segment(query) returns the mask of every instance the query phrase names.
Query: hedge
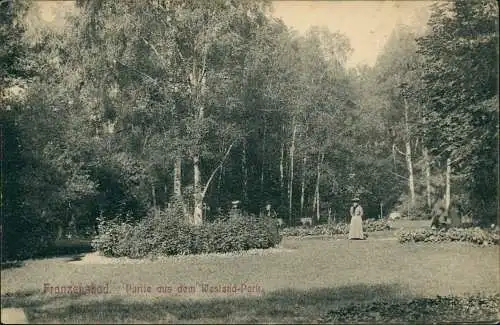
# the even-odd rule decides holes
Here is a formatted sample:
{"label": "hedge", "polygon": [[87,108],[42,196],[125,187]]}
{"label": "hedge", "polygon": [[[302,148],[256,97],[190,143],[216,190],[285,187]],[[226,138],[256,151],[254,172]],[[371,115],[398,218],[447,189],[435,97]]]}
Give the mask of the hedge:
{"label": "hedge", "polygon": [[105,256],[139,258],[150,256],[158,256],[181,255],[209,253],[223,253],[253,249],[264,249],[274,247],[280,243],[281,237],[276,224],[273,219],[244,217],[218,218],[217,221],[196,226],[188,225],[178,217],[164,214],[157,217],[148,216],[136,223],[119,223],[115,221],[102,222],[99,226],[99,233],[92,242],[93,248]]}

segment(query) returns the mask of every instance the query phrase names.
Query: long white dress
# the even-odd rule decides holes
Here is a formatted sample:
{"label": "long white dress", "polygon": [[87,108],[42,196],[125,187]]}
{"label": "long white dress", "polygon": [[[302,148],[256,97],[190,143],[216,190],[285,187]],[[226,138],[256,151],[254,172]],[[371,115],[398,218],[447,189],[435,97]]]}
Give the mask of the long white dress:
{"label": "long white dress", "polygon": [[349,239],[364,239],[362,224],[363,208],[359,205],[355,206],[357,207],[352,206],[350,211],[351,213],[351,219],[349,233]]}

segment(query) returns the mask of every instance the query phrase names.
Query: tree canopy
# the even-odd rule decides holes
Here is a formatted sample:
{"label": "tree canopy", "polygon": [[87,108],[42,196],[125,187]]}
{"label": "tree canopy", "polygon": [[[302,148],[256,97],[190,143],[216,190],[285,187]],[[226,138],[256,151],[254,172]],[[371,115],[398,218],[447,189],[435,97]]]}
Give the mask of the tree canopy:
{"label": "tree canopy", "polygon": [[[478,218],[491,220],[496,214],[498,167],[498,6],[493,0],[457,1],[435,4],[425,32],[417,32],[404,25],[396,28],[373,66],[346,67],[352,50],[347,36],[315,26],[302,35],[269,14],[270,2],[254,0],[236,1],[87,1],[79,1],[65,28],[58,32],[43,30],[28,42],[22,20],[31,2],[3,2],[0,30],[0,87],[2,94],[3,169],[2,173],[3,209],[4,240],[15,253],[28,244],[19,240],[19,229],[35,223],[39,229],[50,229],[51,236],[36,235],[39,243],[68,231],[91,232],[98,219],[140,219],[154,211],[177,207],[181,218],[195,224],[206,223],[231,207],[231,201],[240,200],[245,211],[256,215],[270,202],[280,217],[293,223],[303,216],[316,216],[322,223],[331,213],[341,218],[348,214],[347,205],[353,195],[361,196],[367,217],[382,217],[396,208],[412,215],[424,214],[445,195],[446,161],[451,162],[451,199]],[[15,84],[24,89],[23,96],[14,96],[9,92]]]}

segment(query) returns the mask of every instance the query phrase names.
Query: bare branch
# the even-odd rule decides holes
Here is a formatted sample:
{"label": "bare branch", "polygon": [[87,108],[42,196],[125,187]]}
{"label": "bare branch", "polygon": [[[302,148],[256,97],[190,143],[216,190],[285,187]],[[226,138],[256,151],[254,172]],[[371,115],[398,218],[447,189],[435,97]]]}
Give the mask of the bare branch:
{"label": "bare branch", "polygon": [[225,161],[229,155],[230,152],[237,140],[234,140],[229,147],[226,152],[224,156],[217,167],[214,169],[211,175],[205,185],[201,197],[204,198],[210,184],[218,170],[222,168]]}
{"label": "bare branch", "polygon": [[203,54],[202,63],[202,67],[201,72],[199,78],[199,83],[202,84],[203,80],[204,77],[205,79],[206,71],[206,64],[207,52],[209,52],[205,50]]}
{"label": "bare branch", "polygon": [[406,154],[399,150],[395,144],[393,146],[394,150],[401,154],[401,155],[405,156]]}
{"label": "bare branch", "polygon": [[118,63],[122,66],[132,71],[145,77],[149,79],[155,83],[157,83],[157,80],[149,75],[143,72],[136,70],[135,69],[130,67],[123,63],[118,60],[116,60],[116,63]]}
{"label": "bare branch", "polygon": [[151,47],[154,52],[160,60],[162,63],[164,68],[166,69],[167,67],[166,61],[164,57],[159,54],[161,53],[159,53],[154,45],[150,43],[143,37],[143,41],[149,46]]}
{"label": "bare branch", "polygon": [[465,159],[464,157],[460,157],[454,160],[449,163],[450,165],[450,166],[456,163],[457,162],[461,161],[461,160]]}
{"label": "bare branch", "polygon": [[146,149],[147,143],[151,134],[151,128],[149,128],[147,134],[146,133],[143,146],[143,151],[142,149],[143,153],[147,150]]}
{"label": "bare branch", "polygon": [[403,179],[407,180],[409,179],[401,175],[395,173],[391,171],[389,171],[390,173],[394,175]]}

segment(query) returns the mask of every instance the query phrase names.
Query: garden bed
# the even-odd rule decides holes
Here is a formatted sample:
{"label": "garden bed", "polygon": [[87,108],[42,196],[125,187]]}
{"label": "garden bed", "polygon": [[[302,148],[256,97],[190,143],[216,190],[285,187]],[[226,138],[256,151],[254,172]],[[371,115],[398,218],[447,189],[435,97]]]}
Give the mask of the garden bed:
{"label": "garden bed", "polygon": [[[280,232],[282,236],[293,237],[316,236],[328,236],[345,235],[349,233],[349,224],[345,223],[338,223],[334,224],[326,224],[318,225],[310,227],[304,226],[283,228]],[[378,220],[368,219],[363,222],[363,232],[369,232],[386,231],[392,229],[390,224],[385,220]]]}
{"label": "garden bed", "polygon": [[397,236],[400,243],[417,242],[468,242],[480,245],[498,245],[500,241],[500,231],[496,230],[484,229],[477,227],[473,228],[459,228],[427,229],[425,228],[408,230],[402,229],[397,232]]}
{"label": "garden bed", "polygon": [[500,295],[498,294],[493,296],[485,296],[477,295],[465,297],[449,296],[430,298],[420,298],[398,303],[379,302],[379,301],[362,305],[356,304],[330,311],[318,321],[321,323],[344,322],[352,322],[403,323],[412,322],[425,323],[448,322],[459,322],[498,321],[499,317]]}

